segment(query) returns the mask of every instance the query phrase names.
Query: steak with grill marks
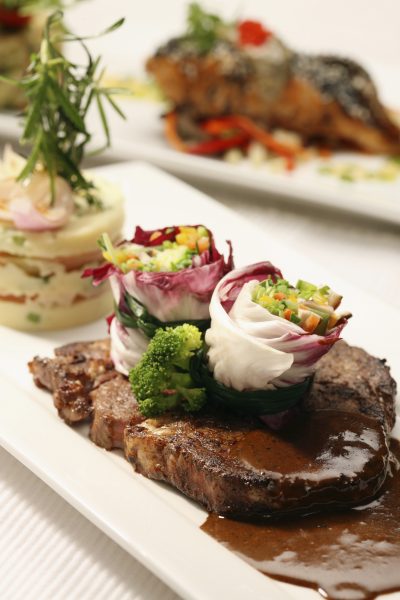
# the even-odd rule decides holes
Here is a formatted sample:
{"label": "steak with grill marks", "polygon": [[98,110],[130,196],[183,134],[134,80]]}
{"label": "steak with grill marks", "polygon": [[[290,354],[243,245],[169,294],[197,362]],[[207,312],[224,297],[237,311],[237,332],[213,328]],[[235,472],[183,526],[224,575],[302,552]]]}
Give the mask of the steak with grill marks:
{"label": "steak with grill marks", "polygon": [[46,388],[53,393],[54,404],[58,411],[60,417],[70,424],[81,421],[89,417],[92,411],[92,401],[89,393],[106,380],[116,376],[113,364],[109,355],[109,340],[101,340],[93,342],[83,342],[65,345],[55,350],[56,357],[51,359],[36,357],[28,364],[37,386]]}
{"label": "steak with grill marks", "polygon": [[245,517],[276,514],[301,509],[310,511],[333,505],[349,505],[371,498],[379,489],[386,475],[389,455],[385,439],[394,422],[395,384],[384,362],[340,341],[322,360],[317,369],[313,391],[306,403],[307,411],[282,432],[271,432],[255,418],[245,418],[212,410],[198,415],[170,415],[155,419],[142,420],[128,381],[114,370],[109,357],[109,342],[102,341],[65,346],[56,350],[56,357],[52,359],[35,358],[29,365],[36,383],[53,391],[56,405],[62,417],[70,423],[89,416],[93,418],[91,439],[105,448],[121,447],[123,429],[125,454],[137,471],[148,477],[168,482],[212,511]]}

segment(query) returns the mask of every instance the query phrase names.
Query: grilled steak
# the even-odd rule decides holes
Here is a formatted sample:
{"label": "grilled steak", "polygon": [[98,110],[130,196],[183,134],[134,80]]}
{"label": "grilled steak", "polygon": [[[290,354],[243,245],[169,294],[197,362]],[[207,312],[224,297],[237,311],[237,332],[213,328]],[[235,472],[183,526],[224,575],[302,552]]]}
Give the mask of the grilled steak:
{"label": "grilled steak", "polygon": [[255,420],[216,414],[192,417],[165,417],[161,419],[149,419],[142,423],[129,425],[125,432],[125,453],[138,472],[157,480],[166,481],[213,512],[244,517],[257,517],[292,511],[313,511],[325,506],[351,505],[367,500],[375,495],[386,478],[389,456],[384,430],[377,421],[361,415],[334,411],[321,411],[297,418],[285,432],[276,433],[262,426]]}
{"label": "grilled steak", "polygon": [[131,387],[127,379],[120,375],[117,376],[95,388],[90,395],[93,406],[92,421],[90,429],[90,438],[98,445],[109,450],[113,448],[123,448],[124,432],[126,426],[129,422],[136,423],[143,421],[143,418],[139,411],[138,406],[132,392]]}
{"label": "grilled steak", "polygon": [[213,412],[195,416],[172,415],[157,419],[142,420],[127,380],[113,369],[109,356],[109,343],[104,341],[73,344],[57,349],[54,359],[35,358],[29,365],[36,384],[53,391],[55,404],[61,416],[70,424],[91,415],[93,419],[90,435],[93,441],[104,448],[122,447],[122,436],[125,429],[124,447],[126,455],[137,471],[151,478],[169,482],[187,495],[214,511],[248,517],[298,510],[316,510],[324,506],[353,504],[372,497],[378,490],[385,477],[388,461],[385,433],[390,431],[394,422],[395,384],[384,362],[369,355],[362,350],[340,342],[321,360],[316,373],[313,391],[306,403],[307,412],[293,422],[289,429],[279,433],[268,430],[256,419]]}
{"label": "grilled steak", "polygon": [[396,383],[390,375],[390,371],[385,362],[372,356],[362,349],[350,346],[345,341],[339,341],[318,363],[311,394],[304,405],[307,410],[333,409],[365,414],[378,420],[383,424],[387,432],[390,432],[394,425],[396,416],[394,399],[396,395]]}
{"label": "grilled steak", "polygon": [[92,359],[97,360],[103,360],[110,363],[110,342],[109,337],[101,340],[97,340],[92,342],[76,342],[64,345],[60,347],[56,348],[54,352],[56,356],[62,356],[75,359],[82,358],[86,360]]}
{"label": "grilled steak", "polygon": [[38,387],[43,387],[53,392],[53,398],[60,417],[70,424],[85,420],[92,412],[92,402],[89,393],[103,382],[116,375],[113,365],[109,356],[109,343],[107,339],[98,341],[69,344],[55,350],[56,357],[52,359],[35,357],[28,365]]}

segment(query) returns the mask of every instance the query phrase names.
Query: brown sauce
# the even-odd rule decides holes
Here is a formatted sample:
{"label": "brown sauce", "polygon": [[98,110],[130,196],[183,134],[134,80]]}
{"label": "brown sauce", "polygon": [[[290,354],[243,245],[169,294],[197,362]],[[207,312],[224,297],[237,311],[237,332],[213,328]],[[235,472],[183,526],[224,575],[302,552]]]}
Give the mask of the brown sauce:
{"label": "brown sauce", "polygon": [[299,517],[272,523],[254,523],[242,522],[210,514],[202,529],[263,573],[280,580],[317,589],[323,596],[333,600],[364,600],[373,598],[382,593],[400,590],[400,472],[397,467],[400,460],[400,443],[393,440],[391,448],[394,459],[391,471],[378,498],[366,505],[340,512]]}

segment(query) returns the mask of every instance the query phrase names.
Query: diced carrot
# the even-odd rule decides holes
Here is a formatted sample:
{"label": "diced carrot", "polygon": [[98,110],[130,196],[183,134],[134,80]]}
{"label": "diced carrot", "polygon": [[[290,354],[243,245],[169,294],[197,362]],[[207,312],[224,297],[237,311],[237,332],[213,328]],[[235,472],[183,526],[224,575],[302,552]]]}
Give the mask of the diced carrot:
{"label": "diced carrot", "polygon": [[200,254],[205,251],[209,249],[210,245],[210,242],[208,237],[202,237],[198,240],[197,244],[198,250]]}
{"label": "diced carrot", "polygon": [[318,315],[314,314],[310,314],[302,325],[303,329],[309,333],[311,333],[315,330],[319,323],[321,319]]}
{"label": "diced carrot", "polygon": [[292,314],[293,311],[290,309],[285,309],[283,313],[285,319],[290,321]]}
{"label": "diced carrot", "polygon": [[278,292],[274,294],[274,299],[278,300],[282,300],[286,298],[286,294],[282,292]]}

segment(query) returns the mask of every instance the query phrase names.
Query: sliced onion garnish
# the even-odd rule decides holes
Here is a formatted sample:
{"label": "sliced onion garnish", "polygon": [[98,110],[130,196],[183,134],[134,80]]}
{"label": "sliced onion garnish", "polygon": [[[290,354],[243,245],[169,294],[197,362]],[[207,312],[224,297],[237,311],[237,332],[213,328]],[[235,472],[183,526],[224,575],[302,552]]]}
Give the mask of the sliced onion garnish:
{"label": "sliced onion garnish", "polygon": [[51,196],[50,180],[47,173],[34,173],[26,184],[16,182],[11,195],[11,200],[9,204],[9,212],[14,223],[18,229],[29,231],[43,231],[57,229],[65,225],[68,221],[73,211],[74,206],[73,191],[64,179],[56,177],[54,184],[55,193],[53,204]]}
{"label": "sliced onion garnish", "polygon": [[52,198],[49,174],[45,171],[34,173],[25,183],[17,180],[26,163],[25,159],[13,151],[9,144],[4,149],[3,158],[0,162],[0,219],[13,222],[16,228],[28,231],[43,231],[57,229],[65,225],[74,209],[74,201],[72,189],[65,180],[60,177],[56,177],[54,183],[54,198]]}

